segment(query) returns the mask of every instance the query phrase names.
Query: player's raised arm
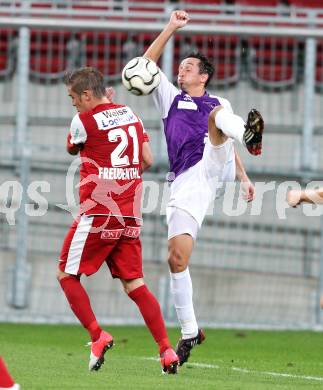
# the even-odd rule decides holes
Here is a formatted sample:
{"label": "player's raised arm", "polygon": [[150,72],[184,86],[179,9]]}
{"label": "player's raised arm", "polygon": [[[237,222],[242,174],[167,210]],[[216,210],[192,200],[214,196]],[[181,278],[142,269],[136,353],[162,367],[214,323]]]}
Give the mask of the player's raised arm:
{"label": "player's raised arm", "polygon": [[143,56],[152,60],[157,63],[162,53],[165,46],[170,38],[176,30],[185,26],[189,20],[188,14],[183,10],[177,10],[172,12],[170,19],[168,23],[163,30],[157,37],[149,47]]}

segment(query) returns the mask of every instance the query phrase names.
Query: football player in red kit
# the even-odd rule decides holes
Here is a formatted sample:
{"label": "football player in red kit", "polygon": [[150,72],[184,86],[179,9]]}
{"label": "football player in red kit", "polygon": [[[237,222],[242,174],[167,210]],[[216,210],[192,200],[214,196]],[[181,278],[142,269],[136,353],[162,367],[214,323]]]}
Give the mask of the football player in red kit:
{"label": "football player in red kit", "polygon": [[20,385],[15,383],[10,374],[8,370],[2,357],[0,355],[0,390],[20,390]]}
{"label": "football player in red kit", "polygon": [[113,346],[113,337],[100,327],[93,312],[89,298],[80,281],[82,273],[88,276],[98,271],[103,263],[107,264],[113,278],[119,278],[128,296],[137,304],[146,324],[159,347],[162,368],[165,373],[177,373],[178,357],[171,347],[158,301],[146,286],[143,277],[141,244],[140,240],[141,210],[142,171],[151,165],[152,157],[147,135],[140,120],[128,106],[112,103],[106,95],[104,80],[102,74],[94,68],[85,67],[68,73],[65,80],[69,95],[78,112],[73,118],[67,143],[68,153],[75,155],[80,153],[81,160],[80,175],[80,214],[72,225],[65,239],[61,253],[57,278],[75,315],[87,330],[91,338],[90,370],[98,370],[103,365],[105,352]]}

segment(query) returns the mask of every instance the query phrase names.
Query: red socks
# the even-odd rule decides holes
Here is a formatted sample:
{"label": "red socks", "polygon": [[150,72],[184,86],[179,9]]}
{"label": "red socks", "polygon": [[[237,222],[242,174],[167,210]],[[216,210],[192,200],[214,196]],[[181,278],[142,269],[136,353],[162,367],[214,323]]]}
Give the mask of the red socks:
{"label": "red socks", "polygon": [[168,348],[170,348],[170,345],[167,334],[164,321],[162,315],[159,304],[157,300],[154,295],[150,292],[146,285],[142,285],[129,293],[129,297],[137,304],[147,326],[156,342],[159,346],[160,354],[161,354]]}
{"label": "red socks", "polygon": [[0,388],[9,388],[13,386],[15,384],[8,371],[2,358],[1,356],[0,358]]}
{"label": "red socks", "polygon": [[92,310],[90,301],[88,296],[80,281],[77,277],[71,276],[63,278],[60,281],[61,286],[72,309],[74,313],[81,323],[88,331],[90,335],[92,341],[96,341],[99,337],[102,330],[98,324],[95,316]]}
{"label": "red socks", "polygon": [[[159,347],[160,353],[163,353],[170,345],[160,307],[158,302],[152,293],[148,289],[146,285],[143,285],[129,293],[129,297],[137,304],[146,324]],[[92,341],[96,341],[99,337],[102,330],[98,324],[92,310],[89,298],[79,279],[73,276],[69,276],[60,280],[61,286],[74,313],[81,323],[88,331],[91,337]]]}

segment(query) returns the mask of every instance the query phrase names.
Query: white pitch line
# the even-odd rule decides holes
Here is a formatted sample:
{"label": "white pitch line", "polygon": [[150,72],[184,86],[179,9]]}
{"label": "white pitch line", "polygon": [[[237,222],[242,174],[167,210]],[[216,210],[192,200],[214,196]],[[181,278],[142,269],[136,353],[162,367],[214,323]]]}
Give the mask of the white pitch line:
{"label": "white pitch line", "polygon": [[232,370],[244,373],[255,373],[265,375],[280,377],[288,377],[296,379],[308,380],[323,381],[323,377],[306,376],[289,374],[285,373],[270,372],[264,371],[259,371],[244,369],[236,367],[231,367]]}
{"label": "white pitch line", "polygon": [[[308,376],[296,375],[284,373],[272,372],[262,371],[250,370],[242,368],[236,367],[230,367],[232,371],[234,371],[247,374],[256,374],[272,376],[279,377],[285,377],[289,378],[305,380],[318,381],[323,381],[323,377]],[[186,363],[189,365],[195,367],[203,368],[216,369],[220,369],[221,367],[217,365],[211,364],[197,363],[191,362],[193,363]],[[150,360],[159,361],[159,359],[158,358],[150,357],[146,357],[145,360]]]}

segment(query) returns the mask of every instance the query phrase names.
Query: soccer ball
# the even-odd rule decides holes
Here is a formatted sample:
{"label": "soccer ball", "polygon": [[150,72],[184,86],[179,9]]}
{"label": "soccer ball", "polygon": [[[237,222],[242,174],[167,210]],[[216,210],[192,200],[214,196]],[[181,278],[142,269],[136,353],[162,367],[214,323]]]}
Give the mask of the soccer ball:
{"label": "soccer ball", "polygon": [[124,68],[122,72],[122,82],[126,89],[135,95],[148,95],[153,92],[154,89],[157,88],[160,82],[160,76],[159,69],[155,62],[144,57],[136,57],[129,61]]}

